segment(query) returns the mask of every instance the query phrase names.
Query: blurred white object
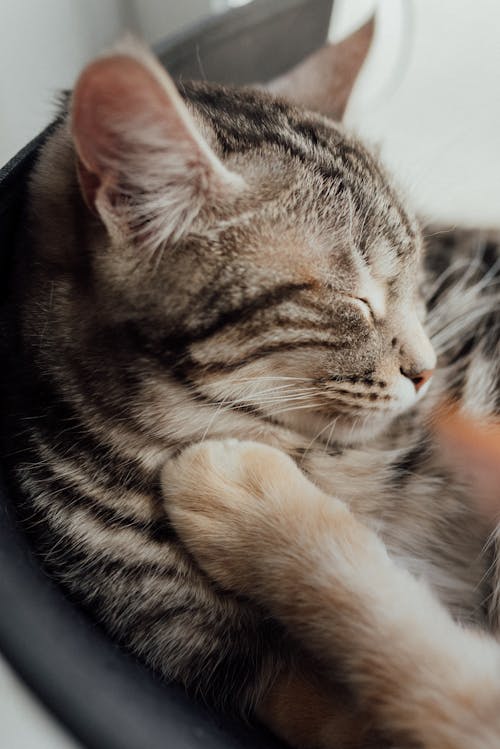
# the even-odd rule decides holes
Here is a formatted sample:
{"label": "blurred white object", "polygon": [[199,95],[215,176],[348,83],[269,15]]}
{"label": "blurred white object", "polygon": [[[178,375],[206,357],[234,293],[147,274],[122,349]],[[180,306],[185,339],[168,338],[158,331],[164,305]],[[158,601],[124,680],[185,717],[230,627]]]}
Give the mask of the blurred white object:
{"label": "blurred white object", "polygon": [[[347,0],[336,0],[334,23],[336,33],[354,26],[369,15],[370,7],[379,6],[378,25],[373,49],[347,114],[347,122],[361,135],[380,146],[383,159],[398,177],[416,207],[426,215],[461,224],[500,225],[500,48],[497,40],[500,23],[500,4],[495,0],[439,0],[382,0],[378,3]],[[394,78],[391,68],[393,62],[405,66],[401,76]],[[410,27],[403,17],[410,12]],[[382,90],[383,96],[373,94]]]}
{"label": "blurred white object", "polygon": [[212,0],[212,9],[216,12],[222,12],[229,9],[242,6],[248,4],[254,0]]}
{"label": "blurred white object", "polygon": [[8,664],[0,657],[0,748],[5,749],[83,749],[68,735],[64,729],[20,680],[13,672]]}

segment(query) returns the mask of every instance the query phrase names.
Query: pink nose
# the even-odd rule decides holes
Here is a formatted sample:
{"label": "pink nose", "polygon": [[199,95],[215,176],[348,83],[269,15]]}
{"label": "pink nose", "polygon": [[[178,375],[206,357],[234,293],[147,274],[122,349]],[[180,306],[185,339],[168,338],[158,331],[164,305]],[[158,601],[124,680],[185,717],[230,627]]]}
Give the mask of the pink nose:
{"label": "pink nose", "polygon": [[418,373],[405,371],[402,367],[400,372],[406,377],[412,381],[417,392],[422,388],[425,383],[429,381],[433,374],[435,370],[433,369],[428,369],[422,370]]}

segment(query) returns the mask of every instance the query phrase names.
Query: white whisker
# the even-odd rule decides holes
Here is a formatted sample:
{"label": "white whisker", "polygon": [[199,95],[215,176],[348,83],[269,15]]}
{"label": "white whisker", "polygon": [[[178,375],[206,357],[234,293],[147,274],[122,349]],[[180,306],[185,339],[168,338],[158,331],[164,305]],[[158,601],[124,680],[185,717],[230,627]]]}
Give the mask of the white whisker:
{"label": "white whisker", "polygon": [[319,406],[317,404],[311,403],[312,404],[307,404],[288,407],[283,409],[279,409],[278,411],[271,412],[266,415],[274,417],[281,413],[285,413],[290,411],[294,411],[306,409],[310,410]]}

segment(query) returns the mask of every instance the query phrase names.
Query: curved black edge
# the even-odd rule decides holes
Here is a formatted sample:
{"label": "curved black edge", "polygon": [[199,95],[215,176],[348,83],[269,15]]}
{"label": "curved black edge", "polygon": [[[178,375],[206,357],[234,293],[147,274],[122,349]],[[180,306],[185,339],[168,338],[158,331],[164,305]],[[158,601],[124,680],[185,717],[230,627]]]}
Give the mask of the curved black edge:
{"label": "curved black edge", "polygon": [[7,294],[9,286],[9,277],[17,240],[17,235],[23,226],[24,210],[24,200],[30,172],[36,160],[39,149],[56,126],[58,121],[57,119],[48,126],[0,169],[0,300],[4,300]]}
{"label": "curved black edge", "polygon": [[[4,166],[0,168],[0,195],[4,195],[9,188],[19,181],[21,174],[30,169],[39,147],[54,128],[55,123],[51,123],[39,134],[34,138],[7,162]],[[0,205],[0,210],[4,210],[3,199]]]}
{"label": "curved black edge", "polygon": [[[14,519],[4,481],[0,471],[0,651],[30,688],[87,749],[277,749],[282,745],[267,733],[216,715],[188,698],[180,686],[162,683],[130,657],[125,654],[79,611],[45,575],[31,553]],[[322,44],[326,37],[333,0],[256,0],[249,5],[208,20],[183,34],[155,47],[160,59],[176,77],[206,77],[223,82],[244,83],[267,79],[282,72]],[[28,179],[39,149],[56,123],[52,123],[0,170],[0,279],[2,300],[8,288],[9,270],[19,231],[23,224],[24,197]]]}

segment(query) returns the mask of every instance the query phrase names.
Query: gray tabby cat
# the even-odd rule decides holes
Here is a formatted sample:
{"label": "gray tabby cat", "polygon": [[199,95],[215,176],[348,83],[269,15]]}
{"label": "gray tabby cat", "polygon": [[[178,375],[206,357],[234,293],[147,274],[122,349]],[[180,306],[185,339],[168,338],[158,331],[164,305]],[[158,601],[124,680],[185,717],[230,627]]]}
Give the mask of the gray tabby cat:
{"label": "gray tabby cat", "polygon": [[[460,396],[466,406],[489,415],[496,407],[499,315],[490,272],[498,251],[493,243],[460,281],[460,269],[440,281],[431,267],[426,282],[432,310],[429,325],[443,365],[427,395],[436,358],[419,316],[423,242],[420,229],[375,157],[337,123],[371,39],[370,25],[337,46],[326,48],[272,87],[274,93],[189,82],[177,89],[155,60],[139,46],[128,42],[85,68],[72,95],[69,115],[61,118],[42,151],[31,181],[30,247],[20,261],[12,300],[18,322],[12,356],[17,362],[13,480],[21,492],[20,514],[47,571],[119,641],[165,677],[181,681],[189,692],[223,709],[256,715],[296,747],[366,747],[378,734],[401,739],[404,746],[497,747],[500,734],[500,718],[476,707],[475,694],[457,689],[456,674],[445,668],[433,679],[449,632],[459,632],[444,607],[458,620],[486,628],[497,622],[498,576],[487,541],[491,530],[470,505],[462,479],[445,466],[428,430],[426,413],[444,394]],[[311,574],[330,559],[325,537],[343,541],[330,598],[317,595]],[[259,508],[262,539],[250,529],[246,540],[233,526],[233,505],[241,506],[243,527],[248,507]],[[219,518],[218,500],[229,505],[224,550],[213,548],[212,518]],[[274,593],[249,583],[240,566],[242,548]],[[280,584],[291,600],[309,607],[296,616],[273,595]],[[418,727],[452,725],[454,742],[441,730],[439,745]],[[399,565],[394,584],[385,584],[385,547]],[[431,262],[448,264],[449,253],[432,248]],[[391,658],[387,646],[403,649],[409,626],[405,658]],[[207,515],[195,514],[195,537],[190,509],[206,502]],[[409,572],[428,582],[442,609]],[[450,710],[440,707],[444,691],[457,701]],[[228,569],[228,580],[213,561],[220,552]],[[430,611],[412,610],[411,592]],[[226,587],[255,597],[257,603],[225,591]],[[311,495],[311,521],[303,504],[303,494]],[[486,680],[497,663],[496,651],[484,673]],[[302,86],[308,111],[286,101],[300,102]],[[223,585],[214,583],[191,554]],[[471,664],[464,650],[463,674]],[[184,540],[172,528],[169,511]],[[343,576],[347,558],[352,572]]]}

